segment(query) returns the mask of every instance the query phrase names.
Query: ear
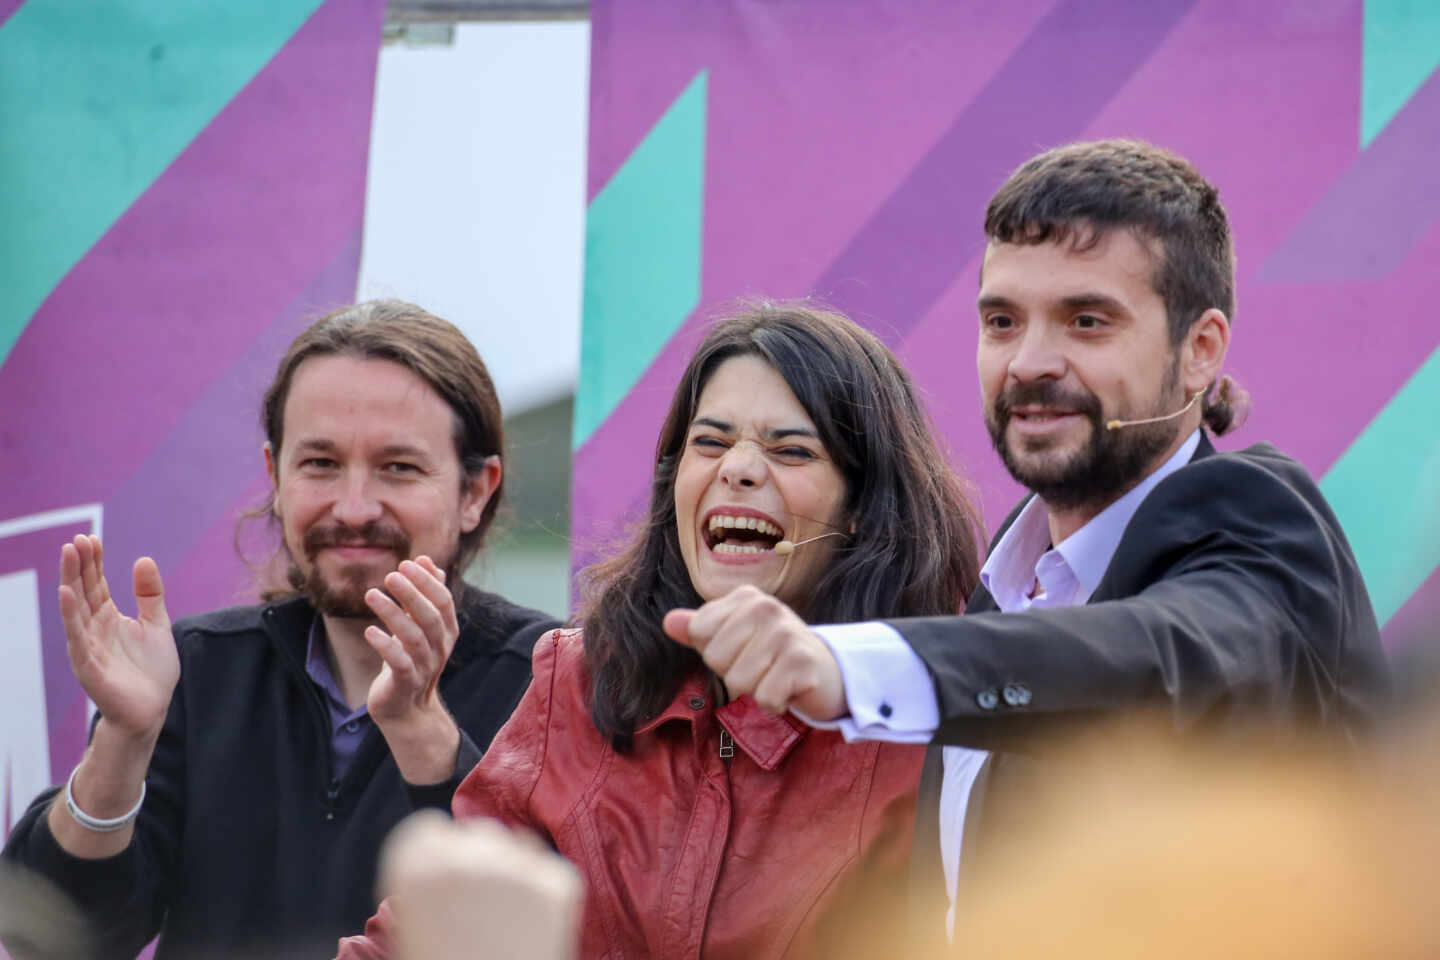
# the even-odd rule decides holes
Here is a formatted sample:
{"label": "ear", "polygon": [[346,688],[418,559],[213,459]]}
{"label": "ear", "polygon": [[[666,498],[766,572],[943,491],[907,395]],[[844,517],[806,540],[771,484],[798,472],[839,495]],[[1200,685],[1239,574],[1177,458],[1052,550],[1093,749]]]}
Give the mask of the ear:
{"label": "ear", "polygon": [[265,466],[266,472],[271,481],[274,488],[278,493],[278,467],[271,444],[267,441],[262,446],[262,453]]}
{"label": "ear", "polygon": [[1183,386],[1187,396],[1207,388],[1219,378],[1227,354],[1230,337],[1230,324],[1224,313],[1216,308],[1209,308],[1192,325],[1183,344],[1180,372]]}
{"label": "ear", "polygon": [[502,463],[499,455],[491,455],[485,459],[482,469],[470,475],[461,495],[460,525],[462,533],[468,534],[473,531],[479,524],[486,505],[500,484],[503,473]]}
{"label": "ear", "polygon": [[280,503],[280,486],[278,480],[278,462],[271,445],[267,440],[262,446],[262,454],[266,472],[272,483],[271,504],[278,517]]}

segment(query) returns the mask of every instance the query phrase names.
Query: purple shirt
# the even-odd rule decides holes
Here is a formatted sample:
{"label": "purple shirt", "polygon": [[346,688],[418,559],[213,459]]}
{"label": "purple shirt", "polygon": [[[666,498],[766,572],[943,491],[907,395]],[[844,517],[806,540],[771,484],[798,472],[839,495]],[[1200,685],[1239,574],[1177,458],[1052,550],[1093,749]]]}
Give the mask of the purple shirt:
{"label": "purple shirt", "polygon": [[317,614],[312,622],[307,644],[306,671],[311,680],[318,686],[327,705],[330,720],[333,764],[331,775],[336,781],[343,777],[355,755],[361,742],[373,724],[365,703],[352,710],[346,701],[337,683],[326,654],[327,641],[322,617]]}

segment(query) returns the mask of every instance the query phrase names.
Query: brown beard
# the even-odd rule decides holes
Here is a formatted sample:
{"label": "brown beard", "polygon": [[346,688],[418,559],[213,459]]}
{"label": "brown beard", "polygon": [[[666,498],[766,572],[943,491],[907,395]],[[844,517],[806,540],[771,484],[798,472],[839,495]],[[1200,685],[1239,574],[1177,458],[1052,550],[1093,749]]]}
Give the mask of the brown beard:
{"label": "brown beard", "polygon": [[374,615],[364,600],[365,593],[372,585],[383,590],[383,586],[366,582],[367,569],[358,565],[341,568],[338,581],[328,580],[321,574],[316,558],[323,548],[335,546],[362,546],[388,549],[395,555],[395,567],[410,556],[410,538],[398,527],[373,521],[357,529],[341,525],[314,526],[305,532],[303,547],[310,567],[307,575],[292,560],[288,574],[293,587],[304,593],[314,608],[322,614],[335,617],[374,620]]}
{"label": "brown beard", "polygon": [[[313,527],[306,532],[303,545],[310,569],[308,575],[294,560],[287,546],[283,549],[287,559],[286,578],[292,589],[305,596],[318,613],[329,616],[375,622],[377,618],[364,601],[365,594],[372,586],[389,595],[383,584],[370,584],[364,579],[368,571],[359,565],[341,568],[339,583],[321,576],[316,559],[321,548],[338,545],[384,547],[395,555],[395,567],[411,556],[411,540],[399,527],[372,521],[359,528],[337,525]],[[458,543],[452,545],[448,558],[437,556],[431,557],[445,574],[445,583],[459,607],[463,571],[458,567]]]}
{"label": "brown beard", "polygon": [[[1143,478],[1156,459],[1174,441],[1179,425],[1179,420],[1106,430],[1100,400],[1090,391],[1065,391],[1055,381],[1043,380],[1019,385],[997,397],[986,412],[986,426],[996,450],[1012,477],[1039,496],[1049,507],[1064,510],[1111,503]],[[1037,467],[1027,463],[1012,450],[1005,437],[1016,406],[1039,405],[1068,411],[1085,417],[1090,425],[1089,444],[1060,463]],[[1178,355],[1171,361],[1161,392],[1164,399],[1178,388]],[[1171,413],[1171,408],[1158,410],[1156,414]]]}

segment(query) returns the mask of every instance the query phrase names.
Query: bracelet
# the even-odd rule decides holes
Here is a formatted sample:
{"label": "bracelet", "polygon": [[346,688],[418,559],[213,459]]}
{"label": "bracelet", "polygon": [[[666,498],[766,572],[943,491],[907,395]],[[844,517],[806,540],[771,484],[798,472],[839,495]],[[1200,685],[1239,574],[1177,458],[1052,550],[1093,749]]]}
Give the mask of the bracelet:
{"label": "bracelet", "polygon": [[137,818],[145,797],[146,783],[142,780],[140,796],[133,808],[118,818],[104,819],[93,817],[81,810],[73,799],[73,782],[78,770],[78,765],[72,772],[67,782],[65,790],[65,802],[68,813],[80,826],[92,831],[106,833],[121,830]]}

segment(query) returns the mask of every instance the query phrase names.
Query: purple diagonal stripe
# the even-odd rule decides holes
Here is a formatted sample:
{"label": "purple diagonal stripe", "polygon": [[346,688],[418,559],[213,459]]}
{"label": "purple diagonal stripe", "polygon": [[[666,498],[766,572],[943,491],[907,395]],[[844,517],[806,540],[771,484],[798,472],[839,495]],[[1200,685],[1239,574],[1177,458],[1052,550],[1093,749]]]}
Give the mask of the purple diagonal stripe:
{"label": "purple diagonal stripe", "polygon": [[[898,345],[981,246],[983,238],[975,226],[991,193],[1013,167],[1044,146],[1075,138],[1126,82],[1192,6],[1191,0],[1171,0],[1138,6],[1119,0],[1067,0],[1048,11],[900,185],[814,283],[813,291],[870,325],[893,346]],[[581,542],[598,533],[588,525],[622,517],[648,479],[648,458],[634,457],[634,450],[650,451],[675,378],[699,338],[700,310],[673,337],[632,391],[576,455],[573,512]],[[975,176],[975,153],[980,150],[993,159],[992,177]],[[1050,95],[1047,78],[1059,75],[1074,77],[1062,94]],[[726,297],[738,291],[721,289],[712,293]],[[586,477],[603,477],[603,482],[589,483]]]}
{"label": "purple diagonal stripe", "polygon": [[0,443],[9,473],[0,490],[0,519],[70,504],[106,500],[148,457],[213,383],[300,294],[351,237],[363,208],[373,83],[383,15],[382,0],[328,0],[71,271],[33,317],[0,373]]}
{"label": "purple diagonal stripe", "polygon": [[[142,555],[152,555],[163,572],[175,570],[224,509],[265,475],[260,451],[263,437],[258,424],[259,399],[291,341],[316,315],[352,300],[360,253],[360,210],[355,210],[353,231],[341,248],[305,288],[218,378],[105,504],[106,553],[125,560]],[[171,589],[169,601],[173,616],[201,610],[225,601],[228,597],[182,597]]]}
{"label": "purple diagonal stripe", "polygon": [[[814,285],[815,292],[873,327],[894,348],[984,243],[975,225],[995,188],[1014,167],[1044,147],[1076,138],[1149,56],[1192,5],[1191,0],[1169,0],[1140,4],[1125,0],[1068,0],[1050,12]],[[1068,77],[1064,90],[1050,93],[1039,78]],[[975,176],[977,152],[989,157],[991,177]]]}
{"label": "purple diagonal stripe", "polygon": [[1330,190],[1303,218],[1257,273],[1256,280],[1262,283],[1330,283],[1349,280],[1379,280],[1391,274],[1440,216],[1440,96],[1440,72],[1434,72],[1367,150],[1363,151]]}
{"label": "purple diagonal stripe", "polygon": [[0,28],[3,28],[4,24],[17,9],[23,4],[24,0],[0,0]]}

